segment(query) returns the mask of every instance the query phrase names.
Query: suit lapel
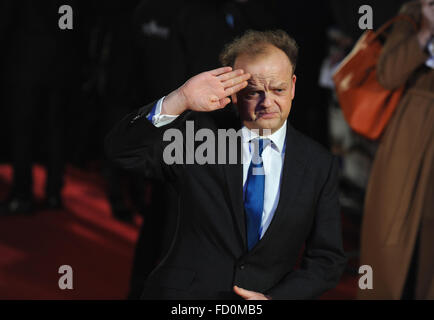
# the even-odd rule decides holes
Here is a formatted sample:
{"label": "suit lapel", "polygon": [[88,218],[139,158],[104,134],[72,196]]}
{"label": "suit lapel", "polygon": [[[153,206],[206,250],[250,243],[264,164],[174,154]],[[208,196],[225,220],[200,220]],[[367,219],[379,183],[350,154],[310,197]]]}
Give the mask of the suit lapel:
{"label": "suit lapel", "polygon": [[241,242],[243,243],[243,247],[246,248],[246,235],[245,218],[243,200],[243,168],[240,160],[239,163],[230,165],[231,164],[226,164],[224,168],[228,191],[233,211],[235,222],[238,228]]}
{"label": "suit lapel", "polygon": [[[234,220],[239,232],[240,240],[242,243],[244,248],[247,248],[245,218],[243,200],[243,175],[242,152],[241,138],[237,138],[237,164],[229,164],[228,158],[229,152],[229,145],[226,149],[227,161],[223,168],[227,185],[228,195],[232,207]],[[229,108],[230,112],[233,117],[226,117],[224,127],[235,129],[238,133],[241,128],[241,121],[237,110],[235,106],[231,105]],[[234,122],[229,122],[228,119],[234,119]]]}

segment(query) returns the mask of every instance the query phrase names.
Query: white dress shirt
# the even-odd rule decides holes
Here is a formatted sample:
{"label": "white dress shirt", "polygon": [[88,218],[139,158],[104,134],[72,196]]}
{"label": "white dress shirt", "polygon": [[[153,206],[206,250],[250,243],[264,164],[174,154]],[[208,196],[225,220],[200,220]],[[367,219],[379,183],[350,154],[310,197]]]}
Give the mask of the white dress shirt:
{"label": "white dress shirt", "polygon": [[[280,190],[285,151],[285,145],[287,121],[286,120],[282,127],[272,134],[262,138],[270,139],[271,143],[265,146],[262,155],[265,179],[264,201],[261,228],[261,233],[260,237],[262,238],[269,226],[272,220],[279,201],[280,194]],[[243,169],[243,186],[244,188],[247,180],[248,172],[256,144],[249,142],[259,135],[244,126],[241,129]],[[161,115],[162,104],[164,100],[164,96],[157,103],[154,114],[151,121],[157,128],[168,124],[177,119],[177,115]]]}
{"label": "white dress shirt", "polygon": [[[261,233],[260,237],[262,238],[269,226],[271,222],[278,204],[280,195],[280,188],[285,151],[285,143],[287,122],[285,122],[282,127],[272,134],[261,138],[269,139],[272,141],[264,147],[262,157],[265,178],[264,201],[261,228]],[[249,142],[256,137],[258,137],[258,134],[243,126],[241,130],[242,132],[242,146],[243,168],[243,185],[245,189],[250,164],[255,150],[253,149],[259,145],[257,144]]]}

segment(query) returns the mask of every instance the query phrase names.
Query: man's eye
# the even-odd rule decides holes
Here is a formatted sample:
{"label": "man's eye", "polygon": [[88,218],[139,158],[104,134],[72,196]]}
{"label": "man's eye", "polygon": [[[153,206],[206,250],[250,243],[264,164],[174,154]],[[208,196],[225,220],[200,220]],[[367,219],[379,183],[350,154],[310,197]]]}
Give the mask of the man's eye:
{"label": "man's eye", "polygon": [[275,92],[280,93],[284,92],[284,89],[275,89]]}
{"label": "man's eye", "polygon": [[251,91],[247,93],[247,96],[252,97],[257,95],[258,93],[259,95],[259,91]]}

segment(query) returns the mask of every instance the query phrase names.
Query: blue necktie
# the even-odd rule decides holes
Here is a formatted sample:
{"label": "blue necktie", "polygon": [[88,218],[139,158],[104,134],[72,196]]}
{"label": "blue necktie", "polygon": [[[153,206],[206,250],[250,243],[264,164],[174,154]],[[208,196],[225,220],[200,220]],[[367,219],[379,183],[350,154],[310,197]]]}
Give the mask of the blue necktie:
{"label": "blue necktie", "polygon": [[263,206],[264,200],[265,178],[262,159],[262,155],[264,147],[264,140],[257,138],[251,141],[256,144],[256,146],[248,172],[245,189],[244,198],[244,206],[246,214],[247,230],[247,242],[249,252],[256,244],[260,240]]}

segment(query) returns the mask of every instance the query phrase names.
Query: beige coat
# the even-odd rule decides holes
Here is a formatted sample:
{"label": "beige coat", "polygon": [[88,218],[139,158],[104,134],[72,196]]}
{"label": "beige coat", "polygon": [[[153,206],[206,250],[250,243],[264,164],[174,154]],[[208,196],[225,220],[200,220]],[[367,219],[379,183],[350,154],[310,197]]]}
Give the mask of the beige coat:
{"label": "beige coat", "polygon": [[[386,129],[380,143],[373,166],[366,196],[362,228],[360,265],[370,265],[373,270],[373,290],[359,290],[358,299],[400,299],[402,294],[418,232],[420,233],[420,240],[416,292],[416,299],[434,299],[434,70],[424,66],[428,56],[419,46],[416,33],[410,23],[404,21],[396,23],[384,46],[378,65],[378,76],[381,83],[387,88],[394,89],[405,83],[407,90]],[[420,5],[412,3],[403,7],[402,11],[410,15],[420,24],[421,18]]]}

